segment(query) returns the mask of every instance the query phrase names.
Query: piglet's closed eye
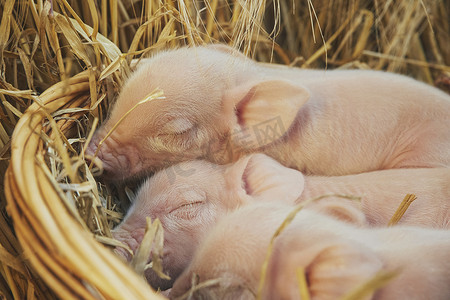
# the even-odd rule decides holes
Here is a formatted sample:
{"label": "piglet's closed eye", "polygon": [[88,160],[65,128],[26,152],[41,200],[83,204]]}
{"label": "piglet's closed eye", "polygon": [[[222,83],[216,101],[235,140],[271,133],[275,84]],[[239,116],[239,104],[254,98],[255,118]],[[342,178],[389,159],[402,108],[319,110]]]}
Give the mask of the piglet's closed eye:
{"label": "piglet's closed eye", "polygon": [[183,118],[174,118],[166,123],[162,128],[159,133],[163,135],[166,134],[182,134],[190,130],[194,127],[193,123],[187,119]]}
{"label": "piglet's closed eye", "polygon": [[169,216],[171,216],[187,220],[191,220],[196,218],[199,214],[203,212],[205,203],[203,202],[190,202],[192,203],[188,203],[184,204],[169,212]]}
{"label": "piglet's closed eye", "polygon": [[169,211],[168,215],[172,217],[179,218],[187,220],[192,220],[199,217],[207,209],[206,204],[206,195],[204,191],[198,190],[187,190],[180,194],[179,199],[174,200],[178,202],[174,205],[174,208]]}

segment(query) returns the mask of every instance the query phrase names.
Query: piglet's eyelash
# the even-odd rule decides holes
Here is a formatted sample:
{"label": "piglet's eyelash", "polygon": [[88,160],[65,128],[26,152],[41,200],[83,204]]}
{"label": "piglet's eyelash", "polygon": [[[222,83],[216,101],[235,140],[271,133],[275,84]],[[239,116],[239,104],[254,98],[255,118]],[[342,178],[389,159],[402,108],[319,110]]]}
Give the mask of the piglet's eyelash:
{"label": "piglet's eyelash", "polygon": [[163,136],[161,137],[168,136],[180,136],[188,132],[190,130],[186,130],[184,131],[177,132],[163,133],[159,133],[158,136]]}
{"label": "piglet's eyelash", "polygon": [[180,136],[192,131],[196,128],[195,127],[191,127],[183,130],[171,132],[163,132],[158,134],[158,136]]}
{"label": "piglet's eyelash", "polygon": [[197,201],[195,202],[187,203],[177,207],[177,208],[174,209],[169,212],[169,214],[177,211],[181,209],[188,209],[193,208],[198,205],[201,204],[205,203],[201,201]]}
{"label": "piglet's eyelash", "polygon": [[188,128],[188,129],[177,131],[170,134],[174,135],[182,135],[187,133],[192,130],[192,128]]}

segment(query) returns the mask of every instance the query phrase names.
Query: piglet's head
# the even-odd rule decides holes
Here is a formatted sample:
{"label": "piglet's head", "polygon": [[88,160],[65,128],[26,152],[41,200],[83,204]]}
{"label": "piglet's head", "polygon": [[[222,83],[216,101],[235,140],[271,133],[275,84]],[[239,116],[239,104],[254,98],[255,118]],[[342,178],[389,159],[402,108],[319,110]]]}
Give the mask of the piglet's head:
{"label": "piglet's head", "polygon": [[[235,161],[245,153],[252,152],[276,141],[284,135],[293,123],[299,109],[310,97],[307,90],[286,80],[268,79],[260,71],[257,64],[225,46],[207,46],[205,47],[183,48],[161,53],[141,63],[136,71],[126,82],[106,121],[97,132],[87,150],[87,155],[92,155],[96,152],[99,142],[106,134],[131,108],[157,88],[163,90],[165,99],[152,101],[141,105],[130,113],[119,125],[98,151],[98,156],[103,163],[104,169],[110,179],[123,179],[153,171],[178,162],[196,159],[204,159],[217,163],[224,164]],[[268,126],[276,130],[276,136],[266,134]]]}
{"label": "piglet's head", "polygon": [[[218,215],[224,214],[224,207],[216,204],[220,202],[222,195],[224,183],[222,166],[218,166],[202,161],[191,161],[175,165],[157,173],[143,184],[137,194],[133,204],[123,221],[114,231],[114,237],[128,245],[134,253],[142,241],[147,217],[160,220],[164,231],[164,244],[162,261],[164,273],[172,279],[168,280],[162,279],[150,269],[146,270],[145,277],[152,286],[163,290],[169,288],[188,263],[198,243],[204,234],[215,222]],[[130,261],[132,256],[127,254],[119,248],[115,251],[125,256]]]}
{"label": "piglet's head", "polygon": [[[138,193],[135,201],[124,220],[114,231],[114,236],[135,251],[142,240],[147,217],[160,220],[164,231],[163,268],[172,280],[162,280],[151,270],[147,270],[146,276],[148,281],[155,287],[163,289],[168,288],[190,262],[196,249],[209,229],[223,216],[241,206],[256,202],[267,202],[277,200],[281,202],[293,203],[300,195],[303,190],[304,179],[301,173],[297,171],[283,167],[269,157],[262,154],[255,154],[244,157],[235,163],[227,165],[218,165],[205,161],[200,160],[180,163],[158,172],[143,184]],[[116,250],[130,260],[131,256],[122,249]]]}

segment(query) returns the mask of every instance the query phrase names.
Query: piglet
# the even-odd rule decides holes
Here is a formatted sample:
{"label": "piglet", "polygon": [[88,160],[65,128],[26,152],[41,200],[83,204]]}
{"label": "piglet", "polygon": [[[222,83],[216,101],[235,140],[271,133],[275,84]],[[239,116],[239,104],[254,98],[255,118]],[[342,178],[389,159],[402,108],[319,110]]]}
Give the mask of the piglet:
{"label": "piglet", "polygon": [[162,52],[140,64],[137,70],[126,82],[106,122],[98,129],[86,152],[89,156],[95,153],[99,143],[124,114],[156,88],[162,89],[166,98],[145,103],[130,113],[100,148],[98,152],[108,179],[125,179],[147,173],[178,162],[196,159],[202,159],[221,164],[232,163],[247,153],[262,152],[276,159],[284,165],[301,171],[305,174],[326,175],[344,175],[384,169],[415,167],[450,167],[450,96],[437,89],[407,77],[378,71],[354,70],[308,70],[258,63],[224,45],[210,45]]}
{"label": "piglet", "polygon": [[[278,163],[270,158],[263,164],[253,162],[257,155],[245,157],[233,165],[217,165],[204,161],[193,161],[181,163],[159,172],[150,178],[140,187],[135,200],[124,219],[113,231],[113,236],[127,245],[135,252],[143,238],[146,225],[146,218],[159,219],[164,230],[164,246],[162,262],[164,271],[172,279],[168,280],[162,279],[149,268],[145,273],[146,279],[154,287],[164,290],[170,287],[181,272],[185,269],[206,232],[215,224],[218,218],[242,205],[249,203],[271,200],[275,198],[280,201],[291,202],[299,197],[303,190],[303,178],[302,174],[294,170],[283,167]],[[116,252],[127,260],[131,261],[131,255],[122,248],[117,248]]]}
{"label": "piglet", "polygon": [[[450,176],[447,169],[442,169],[438,177],[433,177],[433,169],[418,169],[388,170],[370,173],[337,177],[317,177],[305,176],[299,171],[285,167],[264,154],[253,154],[244,157],[230,165],[216,165],[206,161],[191,161],[178,164],[157,173],[143,184],[132,207],[123,221],[114,231],[114,236],[135,250],[142,240],[147,216],[153,219],[159,218],[164,229],[164,249],[163,266],[172,280],[162,280],[149,269],[146,274],[147,280],[155,287],[168,288],[186,267],[192,258],[193,254],[207,232],[221,216],[241,206],[257,202],[276,202],[290,204],[297,204],[314,197],[332,193],[353,195],[361,197],[361,203],[344,199],[328,198],[309,204],[318,209],[325,207],[343,220],[347,219],[353,223],[352,214],[348,214],[351,206],[356,211],[362,210],[365,215],[363,225],[386,226],[402,200],[406,193],[415,193],[418,199],[409,207],[399,224],[412,224],[430,227],[450,227],[450,188]],[[120,253],[130,261],[131,257],[124,251],[119,249]]]}
{"label": "piglet", "polygon": [[[450,232],[446,230],[436,230],[413,227],[398,227],[378,229],[367,229],[340,221],[319,212],[305,208],[298,213],[292,222],[274,241],[274,248],[270,257],[261,299],[301,299],[297,271],[304,269],[311,299],[338,299],[357,288],[381,272],[396,274],[387,284],[363,299],[448,299],[450,295]],[[192,262],[175,283],[169,298],[177,299],[186,294],[195,285],[205,283],[209,280],[213,284],[192,292],[193,299],[254,299],[258,291],[262,268],[270,241],[277,229],[293,210],[292,206],[270,203],[255,203],[239,209],[222,218],[209,233],[197,251]]]}

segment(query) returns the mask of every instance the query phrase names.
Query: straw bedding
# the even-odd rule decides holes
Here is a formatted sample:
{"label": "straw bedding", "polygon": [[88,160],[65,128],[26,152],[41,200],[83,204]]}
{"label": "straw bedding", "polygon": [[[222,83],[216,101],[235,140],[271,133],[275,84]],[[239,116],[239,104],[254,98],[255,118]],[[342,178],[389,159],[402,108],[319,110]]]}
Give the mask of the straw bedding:
{"label": "straw bedding", "polygon": [[84,149],[96,127],[103,121],[109,108],[136,60],[162,49],[220,41],[232,45],[259,61],[283,63],[306,68],[356,68],[379,69],[406,74],[449,91],[450,87],[450,30],[448,20],[450,2],[430,0],[399,1],[377,0],[250,1],[216,0],[194,1],[115,0],[81,1],[60,0],[46,1],[21,1],[8,0],[0,2],[0,97],[2,101],[0,131],[0,168],[5,190],[1,193],[0,236],[0,296],[5,299],[157,299],[163,297],[153,292],[141,278],[112,254],[108,247],[116,245],[109,231],[120,221],[132,195],[132,189],[97,182],[95,176],[99,171],[97,165],[89,166],[84,160]]}

